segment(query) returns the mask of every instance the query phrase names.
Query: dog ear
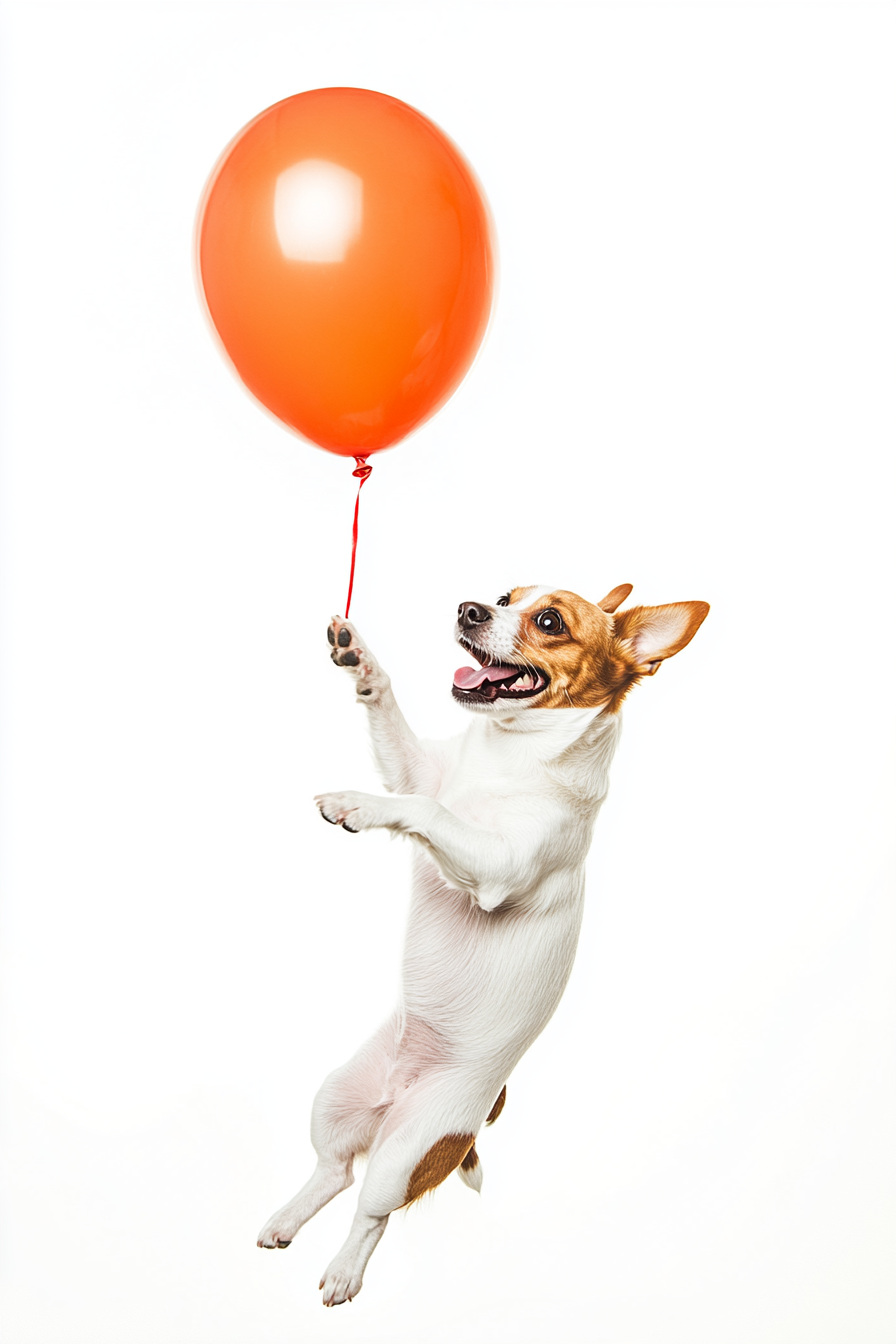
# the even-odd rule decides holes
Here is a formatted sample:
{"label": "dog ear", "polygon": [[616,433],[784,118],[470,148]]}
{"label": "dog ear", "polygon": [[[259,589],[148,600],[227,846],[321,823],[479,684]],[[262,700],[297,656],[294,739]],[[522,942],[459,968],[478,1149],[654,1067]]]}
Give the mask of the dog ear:
{"label": "dog ear", "polygon": [[613,613],[628,597],[632,591],[633,585],[629,584],[623,584],[616,587],[596,604],[599,608],[608,613]]}
{"label": "dog ear", "polygon": [[653,675],[663,660],[674,655],[689,643],[709,611],[709,603],[698,601],[690,601],[655,607],[636,607],[619,614],[615,621],[616,638],[629,643],[637,661],[637,670],[640,675]]}

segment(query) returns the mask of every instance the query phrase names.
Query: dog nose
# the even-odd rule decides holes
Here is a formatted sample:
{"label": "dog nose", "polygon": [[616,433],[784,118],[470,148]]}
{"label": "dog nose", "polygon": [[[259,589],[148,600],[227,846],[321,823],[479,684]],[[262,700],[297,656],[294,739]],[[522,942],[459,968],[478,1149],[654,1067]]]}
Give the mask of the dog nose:
{"label": "dog nose", "polygon": [[471,602],[461,603],[458,609],[459,622],[464,629],[468,629],[485,624],[491,620],[491,614],[483,607]]}

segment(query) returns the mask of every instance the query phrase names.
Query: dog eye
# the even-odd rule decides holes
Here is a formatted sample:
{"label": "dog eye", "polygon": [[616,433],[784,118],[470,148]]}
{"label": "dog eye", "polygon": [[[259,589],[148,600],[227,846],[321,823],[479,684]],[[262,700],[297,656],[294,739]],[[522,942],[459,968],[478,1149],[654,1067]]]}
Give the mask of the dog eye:
{"label": "dog eye", "polygon": [[535,620],[536,625],[544,632],[552,634],[557,634],[561,632],[565,629],[562,619],[557,611],[553,609],[547,609],[539,613]]}
{"label": "dog eye", "polygon": [[500,607],[505,607],[509,605],[510,593],[508,593],[498,598],[496,605]]}

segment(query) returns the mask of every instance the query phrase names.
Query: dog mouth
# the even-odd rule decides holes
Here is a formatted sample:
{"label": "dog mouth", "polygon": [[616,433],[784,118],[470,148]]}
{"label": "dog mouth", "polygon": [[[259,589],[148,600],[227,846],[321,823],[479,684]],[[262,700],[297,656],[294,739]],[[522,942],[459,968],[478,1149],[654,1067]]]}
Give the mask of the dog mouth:
{"label": "dog mouth", "polygon": [[546,689],[550,679],[544,671],[531,665],[521,666],[505,663],[495,664],[490,661],[491,656],[462,636],[458,642],[473,655],[480,664],[479,668],[463,667],[455,672],[452,695],[461,702],[485,705],[501,700],[522,700],[534,697]]}

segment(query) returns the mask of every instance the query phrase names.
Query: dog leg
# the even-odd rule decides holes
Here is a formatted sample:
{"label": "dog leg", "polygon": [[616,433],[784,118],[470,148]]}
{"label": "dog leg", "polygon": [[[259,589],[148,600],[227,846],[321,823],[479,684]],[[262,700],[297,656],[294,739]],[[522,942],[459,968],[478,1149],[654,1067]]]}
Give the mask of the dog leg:
{"label": "dog leg", "polygon": [[438,767],[424,747],[411,730],[398,706],[388,677],[369,650],[364,646],[354,626],[343,618],[337,616],[332,619],[327,631],[333,661],[350,672],[355,677],[357,698],[370,711],[368,719],[376,763],[386,788],[391,792],[420,792],[431,796],[438,790]]}
{"label": "dog leg", "polygon": [[570,860],[562,811],[542,797],[532,806],[519,805],[510,827],[503,831],[487,830],[462,820],[433,798],[406,795],[389,798],[349,791],[319,795],[314,799],[324,819],[353,833],[379,827],[411,837],[428,850],[447,883],[471,894],[483,910],[492,910],[511,896],[518,898],[537,888],[552,869],[567,867]]}
{"label": "dog leg", "polygon": [[391,1212],[409,1204],[436,1187],[462,1163],[473,1144],[475,1133],[485,1117],[495,1087],[487,1081],[466,1078],[454,1069],[421,1077],[397,1099],[374,1147],[359,1198],[357,1211],[347,1240],[328,1267],[321,1280],[324,1305],[333,1306],[352,1299],[361,1289],[364,1271],[372,1253],[383,1234]]}
{"label": "dog leg", "polygon": [[288,1247],[301,1227],[333,1198],[353,1183],[352,1165],[353,1154],[346,1159],[320,1160],[312,1176],[296,1196],[270,1218],[258,1236],[257,1247],[268,1249],[284,1249]]}
{"label": "dog leg", "polygon": [[300,1228],[335,1196],[353,1183],[353,1157],[367,1151],[374,1141],[388,1108],[383,1102],[384,1088],[394,1061],[399,1019],[394,1014],[348,1063],[328,1076],[316,1096],[312,1110],[311,1131],[312,1143],[318,1155],[318,1164],[311,1178],[296,1196],[270,1218],[258,1237],[256,1245],[268,1249],[282,1249],[288,1246]]}

